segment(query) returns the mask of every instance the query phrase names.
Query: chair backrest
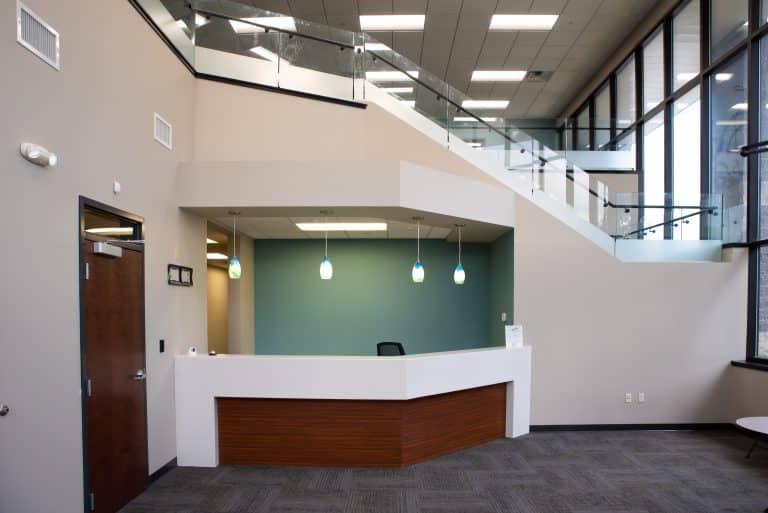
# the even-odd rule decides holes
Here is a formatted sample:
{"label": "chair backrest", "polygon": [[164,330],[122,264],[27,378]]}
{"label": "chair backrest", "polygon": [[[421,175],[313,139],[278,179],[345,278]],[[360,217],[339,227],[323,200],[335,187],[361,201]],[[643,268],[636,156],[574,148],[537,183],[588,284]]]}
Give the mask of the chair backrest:
{"label": "chair backrest", "polygon": [[386,341],[377,343],[377,356],[394,356],[405,355],[404,346],[399,342]]}

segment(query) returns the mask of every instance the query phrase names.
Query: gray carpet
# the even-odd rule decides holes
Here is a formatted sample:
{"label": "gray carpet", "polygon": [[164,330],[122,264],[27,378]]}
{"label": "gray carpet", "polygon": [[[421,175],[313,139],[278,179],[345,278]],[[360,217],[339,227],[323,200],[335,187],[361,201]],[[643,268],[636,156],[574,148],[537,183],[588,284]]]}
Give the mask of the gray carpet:
{"label": "gray carpet", "polygon": [[404,469],[280,468],[222,466],[215,469],[175,468],[153,484],[148,490],[123,509],[122,513],[455,513],[673,513],[762,512],[768,505],[768,449],[757,449],[749,461],[744,456],[752,440],[736,432],[724,431],[680,431],[539,432],[514,440],[503,439]]}

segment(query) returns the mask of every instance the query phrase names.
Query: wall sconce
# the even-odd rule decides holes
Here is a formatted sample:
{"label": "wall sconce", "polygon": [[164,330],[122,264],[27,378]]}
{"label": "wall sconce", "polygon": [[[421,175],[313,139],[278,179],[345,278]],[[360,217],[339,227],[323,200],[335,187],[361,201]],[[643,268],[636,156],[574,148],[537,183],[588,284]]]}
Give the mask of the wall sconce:
{"label": "wall sconce", "polygon": [[52,167],[56,166],[58,159],[57,155],[49,151],[43,147],[32,143],[22,143],[20,146],[20,153],[25,159],[32,163],[42,167]]}

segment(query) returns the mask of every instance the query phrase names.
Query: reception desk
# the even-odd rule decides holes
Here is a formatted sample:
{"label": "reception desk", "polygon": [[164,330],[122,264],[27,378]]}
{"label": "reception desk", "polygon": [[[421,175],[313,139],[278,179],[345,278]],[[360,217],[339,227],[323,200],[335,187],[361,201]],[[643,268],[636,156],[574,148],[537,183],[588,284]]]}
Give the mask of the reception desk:
{"label": "reception desk", "polygon": [[222,464],[401,467],[504,436],[514,437],[529,433],[531,351],[529,346],[514,348],[504,347],[387,357],[325,356],[261,356],[255,355],[177,356],[175,363],[176,426],[178,465],[212,467]]}

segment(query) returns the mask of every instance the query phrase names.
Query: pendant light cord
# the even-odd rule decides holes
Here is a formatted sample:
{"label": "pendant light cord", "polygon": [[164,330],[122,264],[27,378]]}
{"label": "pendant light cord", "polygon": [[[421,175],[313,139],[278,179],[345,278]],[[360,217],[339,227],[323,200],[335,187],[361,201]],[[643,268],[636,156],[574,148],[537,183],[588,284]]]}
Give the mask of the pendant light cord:
{"label": "pendant light cord", "polygon": [[461,227],[458,227],[458,257],[459,265],[461,265],[461,248],[462,250],[461,241]]}
{"label": "pendant light cord", "polygon": [[420,261],[420,221],[417,221],[417,261]]}
{"label": "pendant light cord", "polygon": [[236,221],[237,217],[235,214],[233,217],[233,258],[236,258],[236,244],[237,240],[236,229]]}
{"label": "pendant light cord", "polygon": [[328,254],[327,250],[328,246],[328,233],[326,230],[325,235],[325,258],[327,258],[327,254]]}

